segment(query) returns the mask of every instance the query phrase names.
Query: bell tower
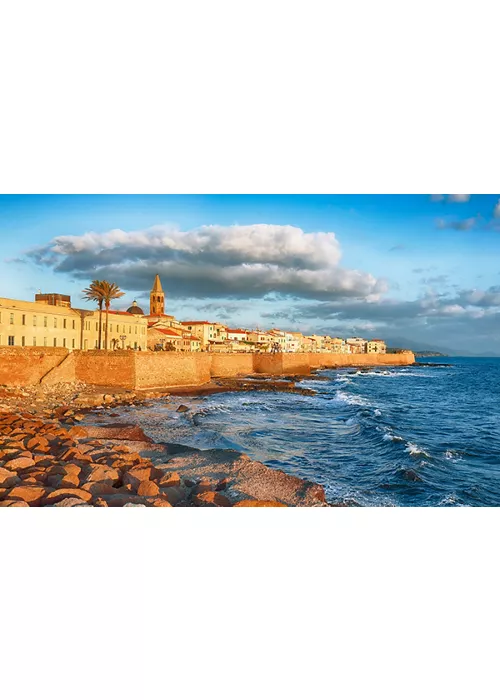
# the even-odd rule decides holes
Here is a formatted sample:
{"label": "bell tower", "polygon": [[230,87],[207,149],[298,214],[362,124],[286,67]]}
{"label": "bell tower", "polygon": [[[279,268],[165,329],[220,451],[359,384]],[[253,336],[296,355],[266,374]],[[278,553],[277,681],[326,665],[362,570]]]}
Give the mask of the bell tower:
{"label": "bell tower", "polygon": [[160,279],[158,274],[157,274],[154,281],[153,287],[150,294],[150,316],[159,316],[164,314],[165,302],[165,295],[163,291]]}

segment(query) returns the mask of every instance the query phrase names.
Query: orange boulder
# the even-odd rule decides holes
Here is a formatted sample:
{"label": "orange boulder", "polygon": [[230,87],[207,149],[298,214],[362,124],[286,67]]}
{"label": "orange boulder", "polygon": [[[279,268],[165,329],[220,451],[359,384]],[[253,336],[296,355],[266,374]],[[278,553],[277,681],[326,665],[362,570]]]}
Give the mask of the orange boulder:
{"label": "orange boulder", "polygon": [[286,504],[277,501],[265,500],[261,500],[245,499],[237,503],[232,507],[287,507]]}

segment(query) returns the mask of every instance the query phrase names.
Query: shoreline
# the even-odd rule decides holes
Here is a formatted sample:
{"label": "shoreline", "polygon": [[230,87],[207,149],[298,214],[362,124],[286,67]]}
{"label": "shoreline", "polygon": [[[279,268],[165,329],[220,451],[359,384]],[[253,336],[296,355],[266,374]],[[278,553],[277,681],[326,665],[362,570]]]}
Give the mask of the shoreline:
{"label": "shoreline", "polygon": [[[205,386],[143,392],[104,393],[79,386],[71,387],[75,396],[68,396],[68,387],[3,391],[0,400],[0,507],[39,506],[81,507],[86,506],[207,507],[326,507],[344,504],[328,504],[322,486],[263,464],[238,451],[226,449],[201,450],[174,443],[154,441],[135,423],[115,423],[116,410],[123,406],[147,405],[150,400],[186,395],[193,396],[222,392],[271,391],[315,394],[313,390],[296,387],[297,378],[288,375],[281,379],[260,377],[214,380]],[[12,402],[18,405],[6,405],[6,393],[10,393]],[[18,399],[25,399],[31,410],[22,407]]]}

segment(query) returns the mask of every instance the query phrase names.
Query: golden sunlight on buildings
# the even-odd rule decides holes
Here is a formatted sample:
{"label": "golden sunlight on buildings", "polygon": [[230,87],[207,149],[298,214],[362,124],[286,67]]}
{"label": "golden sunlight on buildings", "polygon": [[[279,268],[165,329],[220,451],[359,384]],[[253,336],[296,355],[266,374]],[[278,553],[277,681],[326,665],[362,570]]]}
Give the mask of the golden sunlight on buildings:
{"label": "golden sunlight on buildings", "polygon": [[99,336],[104,349],[106,335],[108,339],[107,348],[111,350],[127,349],[141,351],[214,352],[263,353],[323,352],[349,354],[364,353],[387,353],[385,341],[379,339],[367,340],[357,337],[346,339],[315,334],[307,335],[297,331],[290,331],[274,328],[269,330],[230,328],[223,324],[206,320],[180,321],[173,316],[165,313],[165,297],[160,278],[156,275],[151,291],[149,314],[145,313],[135,300],[127,310],[109,309],[106,322],[106,311],[102,311],[102,333],[99,332],[100,311],[72,307],[70,296],[53,293],[37,293],[33,302],[4,298],[0,298],[0,346],[41,347],[61,347],[70,350],[91,350],[99,348]]}

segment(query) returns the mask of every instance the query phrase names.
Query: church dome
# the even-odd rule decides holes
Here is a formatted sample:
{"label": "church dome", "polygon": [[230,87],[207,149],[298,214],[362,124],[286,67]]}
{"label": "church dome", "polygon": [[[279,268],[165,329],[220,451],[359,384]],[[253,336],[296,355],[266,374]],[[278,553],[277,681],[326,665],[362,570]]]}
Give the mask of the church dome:
{"label": "church dome", "polygon": [[129,313],[137,315],[144,315],[144,314],[143,310],[139,307],[136,301],[134,300],[131,306],[127,309],[127,313]]}

